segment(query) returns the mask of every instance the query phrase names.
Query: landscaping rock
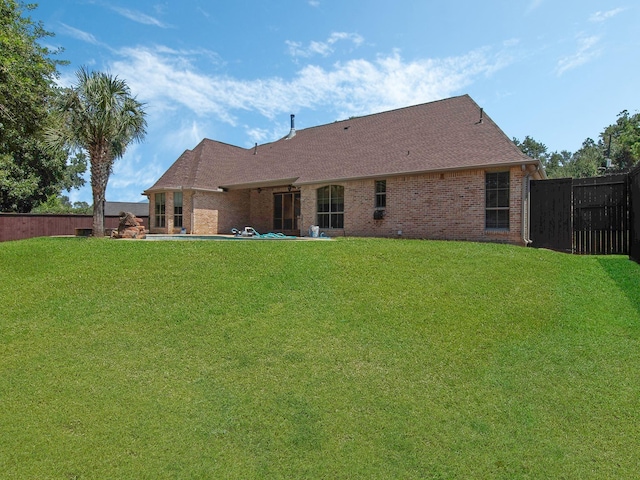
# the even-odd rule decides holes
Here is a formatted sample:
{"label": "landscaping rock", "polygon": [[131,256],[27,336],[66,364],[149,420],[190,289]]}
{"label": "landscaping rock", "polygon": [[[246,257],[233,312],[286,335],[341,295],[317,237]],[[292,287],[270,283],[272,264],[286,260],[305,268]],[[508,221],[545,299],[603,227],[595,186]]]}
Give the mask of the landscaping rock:
{"label": "landscaping rock", "polygon": [[136,217],[132,212],[120,212],[119,215],[120,219],[117,231],[114,230],[111,235],[111,238],[143,239],[146,237],[146,231],[141,219]]}

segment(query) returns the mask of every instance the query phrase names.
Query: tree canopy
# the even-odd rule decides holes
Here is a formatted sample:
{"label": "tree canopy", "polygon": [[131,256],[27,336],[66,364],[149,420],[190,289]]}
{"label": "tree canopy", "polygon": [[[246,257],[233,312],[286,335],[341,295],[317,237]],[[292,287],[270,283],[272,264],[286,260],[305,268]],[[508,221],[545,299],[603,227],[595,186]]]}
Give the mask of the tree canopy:
{"label": "tree canopy", "polygon": [[46,201],[41,203],[30,212],[33,213],[65,214],[82,214],[87,215],[92,214],[92,206],[83,201],[71,202],[68,196],[64,195],[51,195]]}
{"label": "tree canopy", "polygon": [[549,178],[571,177],[575,178],[595,176],[604,173],[613,173],[627,170],[640,162],[640,112],[630,116],[629,111],[625,110],[618,115],[617,121],[604,129],[600,134],[597,142],[590,138],[585,139],[580,149],[573,153],[565,150],[558,152],[549,152],[546,145],[527,136],[521,141],[514,137],[513,141],[523,153],[542,162]]}
{"label": "tree canopy", "polygon": [[53,52],[38,43],[41,39],[53,35],[44,29],[41,22],[35,22],[25,13],[37,7],[32,4],[26,5],[18,0],[0,0],[0,211],[28,212],[36,205],[62,190],[82,185],[83,181],[81,175],[84,171],[81,159],[68,159],[67,152],[61,148],[54,150],[48,149],[43,140],[43,133],[50,124],[50,103],[56,92],[57,66],[64,63],[54,58],[58,51]]}

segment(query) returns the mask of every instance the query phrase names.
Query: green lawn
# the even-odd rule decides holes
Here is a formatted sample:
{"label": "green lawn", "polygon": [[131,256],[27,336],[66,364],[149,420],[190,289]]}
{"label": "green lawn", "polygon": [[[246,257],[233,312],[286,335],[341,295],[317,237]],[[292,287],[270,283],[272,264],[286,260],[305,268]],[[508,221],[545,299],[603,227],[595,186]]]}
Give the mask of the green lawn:
{"label": "green lawn", "polygon": [[156,242],[55,238],[0,243],[0,478],[58,479],[123,478],[266,478],[387,479],[442,478],[567,479],[640,478],[640,266],[623,257],[583,257],[503,245],[405,240],[343,239],[330,242],[254,241]]}

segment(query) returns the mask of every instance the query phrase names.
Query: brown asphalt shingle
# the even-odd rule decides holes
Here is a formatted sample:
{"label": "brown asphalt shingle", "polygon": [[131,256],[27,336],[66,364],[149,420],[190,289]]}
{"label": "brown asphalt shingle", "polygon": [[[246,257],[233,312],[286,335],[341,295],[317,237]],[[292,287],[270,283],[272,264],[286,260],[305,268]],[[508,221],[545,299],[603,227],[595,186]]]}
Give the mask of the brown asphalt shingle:
{"label": "brown asphalt shingle", "polygon": [[254,155],[254,148],[246,149],[206,139],[194,149],[185,151],[161,178],[149,190],[182,188],[215,189],[220,187],[235,188],[273,184],[298,184],[327,182],[348,179],[497,166],[534,162],[521,152],[485,113],[480,124],[480,107],[467,95],[447,99],[351,119],[297,131],[292,139],[283,139],[258,146]]}

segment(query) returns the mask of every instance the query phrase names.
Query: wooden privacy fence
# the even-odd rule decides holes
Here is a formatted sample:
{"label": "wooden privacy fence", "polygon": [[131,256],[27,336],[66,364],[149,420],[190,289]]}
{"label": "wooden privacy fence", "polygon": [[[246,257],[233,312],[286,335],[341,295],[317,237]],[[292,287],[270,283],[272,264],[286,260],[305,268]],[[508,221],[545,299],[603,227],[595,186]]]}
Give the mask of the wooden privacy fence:
{"label": "wooden privacy fence", "polygon": [[[620,174],[581,179],[536,180],[531,182],[531,191],[530,238],[534,247],[545,248],[581,254],[635,254],[638,259],[638,227],[637,213],[640,196],[638,183],[639,169],[629,174]],[[632,213],[632,198],[636,201],[636,214]]]}
{"label": "wooden privacy fence", "polygon": [[[43,236],[74,235],[76,229],[92,229],[92,215],[56,214],[24,214],[0,213],[0,241],[17,240]],[[110,216],[105,216],[105,228],[117,228],[119,224],[119,216]],[[143,220],[143,224],[148,228],[148,216],[144,217],[138,217]]]}

